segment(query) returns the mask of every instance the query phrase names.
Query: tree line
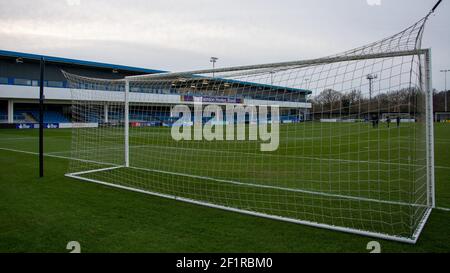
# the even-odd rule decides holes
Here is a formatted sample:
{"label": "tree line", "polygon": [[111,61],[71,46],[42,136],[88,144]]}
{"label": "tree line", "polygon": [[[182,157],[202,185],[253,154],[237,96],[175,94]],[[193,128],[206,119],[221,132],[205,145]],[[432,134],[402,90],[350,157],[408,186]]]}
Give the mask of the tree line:
{"label": "tree line", "polygon": [[435,88],[433,91],[433,106],[434,112],[445,112],[445,97],[447,94],[447,105],[448,111],[450,108],[450,92],[441,91],[437,91]]}
{"label": "tree line", "polygon": [[[416,88],[404,88],[397,91],[375,94],[370,97],[367,93],[363,93],[359,90],[352,90],[349,92],[341,92],[331,89],[325,89],[311,100],[313,108],[313,113],[320,114],[331,117],[336,116],[340,116],[367,115],[375,113],[381,114],[384,113],[408,113],[412,115],[424,112],[425,98],[424,94]],[[445,92],[440,92],[434,91],[433,96],[434,112],[444,112],[444,104]]]}

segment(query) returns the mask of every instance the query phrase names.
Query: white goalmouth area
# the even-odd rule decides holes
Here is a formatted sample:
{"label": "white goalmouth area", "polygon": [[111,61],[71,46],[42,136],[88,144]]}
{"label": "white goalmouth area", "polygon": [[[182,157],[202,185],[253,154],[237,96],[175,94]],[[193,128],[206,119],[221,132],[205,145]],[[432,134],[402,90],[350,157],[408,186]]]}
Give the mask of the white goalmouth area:
{"label": "white goalmouth area", "polygon": [[[434,193],[433,118],[431,83],[431,51],[420,47],[427,16],[402,32],[368,45],[336,55],[318,59],[207,70],[134,76],[123,79],[94,79],[64,72],[72,88],[74,122],[81,125],[72,128],[72,160],[67,176],[81,180],[230,211],[408,243],[416,243],[435,203]],[[243,109],[243,114],[224,114],[226,108]],[[261,147],[270,143],[277,143],[274,149],[265,151]],[[174,139],[174,131],[193,138]],[[174,112],[176,106],[182,106],[186,113]],[[99,125],[94,128],[82,127],[86,123]]]}

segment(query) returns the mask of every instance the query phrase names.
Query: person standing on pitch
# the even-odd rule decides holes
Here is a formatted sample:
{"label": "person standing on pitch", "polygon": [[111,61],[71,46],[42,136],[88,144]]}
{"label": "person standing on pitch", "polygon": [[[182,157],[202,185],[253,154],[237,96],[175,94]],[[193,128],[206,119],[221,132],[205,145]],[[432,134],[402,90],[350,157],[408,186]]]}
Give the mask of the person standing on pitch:
{"label": "person standing on pitch", "polygon": [[397,116],[396,120],[397,126],[398,127],[400,127],[400,120],[401,122],[400,116]]}
{"label": "person standing on pitch", "polygon": [[373,128],[378,128],[379,119],[378,115],[374,114],[372,117],[372,122]]}
{"label": "person standing on pitch", "polygon": [[391,118],[388,116],[386,120],[387,126],[387,128],[390,128]]}

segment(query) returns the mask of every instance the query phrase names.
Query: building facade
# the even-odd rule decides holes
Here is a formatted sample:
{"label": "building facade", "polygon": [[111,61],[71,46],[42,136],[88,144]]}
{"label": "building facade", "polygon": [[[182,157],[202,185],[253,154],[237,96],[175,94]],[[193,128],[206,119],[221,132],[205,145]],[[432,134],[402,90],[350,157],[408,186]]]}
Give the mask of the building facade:
{"label": "building facade", "polygon": [[[72,123],[71,107],[73,98],[69,84],[62,71],[91,78],[112,79],[121,79],[127,76],[162,73],[166,71],[71,59],[0,50],[0,123],[17,124],[38,122],[38,110],[40,63],[41,58],[45,58],[45,108],[44,123]],[[227,98],[231,101],[249,105],[280,105],[282,118],[290,117],[294,120],[306,120],[312,104],[306,101],[311,91],[249,82],[232,82],[228,79],[213,78],[206,85],[198,86],[193,85],[189,80],[180,81],[165,88],[132,88],[130,92],[147,94],[150,102],[160,109],[159,116],[169,115],[171,105],[188,101],[195,97],[216,97]],[[121,116],[117,113],[111,113],[107,101],[96,101],[96,105],[99,110],[98,116],[94,117],[94,122],[109,122],[111,116]],[[79,87],[79,88],[105,92],[114,92],[123,90],[106,90],[100,86],[85,86]],[[208,84],[215,87],[208,89]],[[239,88],[235,88],[238,84]]]}

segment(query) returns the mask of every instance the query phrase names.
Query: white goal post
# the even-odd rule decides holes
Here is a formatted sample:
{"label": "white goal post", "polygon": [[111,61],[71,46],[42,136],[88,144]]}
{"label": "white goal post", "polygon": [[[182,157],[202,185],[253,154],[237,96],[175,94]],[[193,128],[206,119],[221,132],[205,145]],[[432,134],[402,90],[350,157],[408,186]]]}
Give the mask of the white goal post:
{"label": "white goal post", "polygon": [[[70,163],[69,177],[119,188],[236,212],[341,231],[410,243],[416,242],[435,204],[434,186],[433,115],[431,79],[431,49],[421,49],[421,40],[428,16],[402,32],[368,45],[333,56],[309,60],[170,73],[131,76],[124,79],[95,79],[64,72],[72,89],[74,123],[98,122],[98,128],[73,128],[71,156],[77,159]],[[384,120],[407,116],[411,122],[392,125]]]}

